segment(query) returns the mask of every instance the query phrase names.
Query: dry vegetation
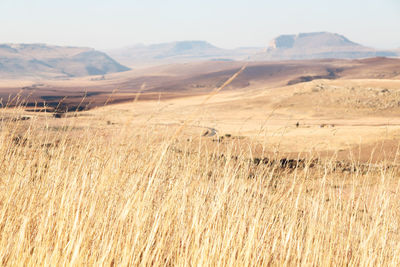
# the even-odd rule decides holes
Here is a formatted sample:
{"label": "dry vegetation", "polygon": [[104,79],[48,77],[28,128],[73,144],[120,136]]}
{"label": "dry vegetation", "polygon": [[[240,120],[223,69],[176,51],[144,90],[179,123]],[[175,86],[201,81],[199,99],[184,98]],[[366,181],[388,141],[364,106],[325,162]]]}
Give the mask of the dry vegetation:
{"label": "dry vegetation", "polygon": [[335,158],[315,164],[308,162],[300,168],[288,169],[277,165],[253,164],[251,146],[244,146],[238,151],[234,149],[243,140],[234,138],[209,146],[201,133],[188,140],[181,127],[166,127],[161,130],[150,123],[136,124],[133,128],[130,121],[116,125],[109,123],[100,126],[86,117],[84,124],[80,123],[79,117],[56,119],[41,115],[32,116],[29,120],[19,120],[18,110],[8,113],[2,111],[0,142],[0,263],[7,266],[64,265],[126,266],[130,265],[235,266],[283,265],[332,266],[355,265],[367,266],[386,265],[398,266],[400,262],[400,232],[399,169],[389,162],[365,165],[361,169],[354,160],[351,170],[334,169]]}
{"label": "dry vegetation", "polygon": [[135,102],[103,107],[77,113],[62,113],[30,112],[21,108],[1,108],[0,116],[0,264],[6,266],[58,265],[79,266],[281,266],[374,266],[400,265],[400,192],[398,147],[400,136],[400,93],[398,80],[357,79],[319,80],[279,87],[260,81],[253,80],[240,90],[220,91],[240,74],[244,76],[252,73],[243,68],[208,96],[195,94],[165,99],[144,97],[144,102],[134,93]]}

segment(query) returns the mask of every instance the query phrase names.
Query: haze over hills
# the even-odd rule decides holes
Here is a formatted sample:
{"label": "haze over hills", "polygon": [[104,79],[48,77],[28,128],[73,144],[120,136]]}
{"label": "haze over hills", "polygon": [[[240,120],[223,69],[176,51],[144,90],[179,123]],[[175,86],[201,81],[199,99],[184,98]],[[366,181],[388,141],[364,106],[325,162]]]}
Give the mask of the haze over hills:
{"label": "haze over hills", "polygon": [[271,41],[270,44],[265,53],[258,54],[254,59],[261,60],[290,60],[309,59],[332,58],[354,58],[385,57],[396,57],[398,54],[394,51],[381,51],[361,45],[351,41],[345,37],[336,33],[322,32],[315,32],[311,33],[302,33],[295,35],[281,35]]}
{"label": "haze over hills", "polygon": [[177,41],[179,42],[164,43],[148,45],[139,44],[119,49],[109,50],[107,53],[121,63],[129,66],[133,66],[136,64],[147,64],[152,65],[166,63],[190,62],[194,61],[215,60],[225,61],[223,60],[242,60],[247,59],[248,56],[262,50],[262,48],[254,47],[248,47],[233,49],[225,49],[217,47],[205,41]]}
{"label": "haze over hills", "polygon": [[120,64],[104,53],[90,48],[76,47],[72,47],[52,46],[44,44],[0,44],[0,74],[2,78],[30,77],[51,78],[64,78],[94,75],[101,75],[109,73],[119,72],[128,70],[130,69]]}

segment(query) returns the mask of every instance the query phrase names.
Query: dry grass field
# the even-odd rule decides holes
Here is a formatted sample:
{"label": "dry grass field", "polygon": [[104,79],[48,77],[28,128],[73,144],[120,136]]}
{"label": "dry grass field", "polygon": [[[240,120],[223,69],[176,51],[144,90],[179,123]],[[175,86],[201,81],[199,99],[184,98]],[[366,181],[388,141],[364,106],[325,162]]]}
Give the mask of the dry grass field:
{"label": "dry grass field", "polygon": [[352,68],[341,72],[343,77],[335,79],[320,77],[319,73],[311,73],[314,78],[307,82],[287,83],[298,76],[290,74],[283,82],[260,79],[254,68],[243,72],[228,87],[214,95],[199,93],[164,98],[156,92],[129,92],[129,102],[93,108],[86,111],[65,113],[60,119],[47,112],[28,112],[32,107],[6,108],[0,109],[0,263],[6,266],[56,265],[139,266],[354,266],[398,266],[400,262],[400,193],[398,147],[400,136],[400,82],[396,68],[372,65],[369,71],[357,72]]}

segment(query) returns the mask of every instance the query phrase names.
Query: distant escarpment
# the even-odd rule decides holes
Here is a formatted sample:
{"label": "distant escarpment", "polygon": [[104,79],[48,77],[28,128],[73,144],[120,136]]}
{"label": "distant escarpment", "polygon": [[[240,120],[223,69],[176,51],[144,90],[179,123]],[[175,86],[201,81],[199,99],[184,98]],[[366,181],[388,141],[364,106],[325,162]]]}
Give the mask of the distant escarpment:
{"label": "distant escarpment", "polygon": [[130,69],[122,65],[104,53],[90,48],[74,47],[52,46],[41,44],[0,44],[0,76],[3,78],[18,78],[22,77],[43,78],[63,78],[84,76],[93,75],[103,75],[109,73],[120,72],[129,70]]}

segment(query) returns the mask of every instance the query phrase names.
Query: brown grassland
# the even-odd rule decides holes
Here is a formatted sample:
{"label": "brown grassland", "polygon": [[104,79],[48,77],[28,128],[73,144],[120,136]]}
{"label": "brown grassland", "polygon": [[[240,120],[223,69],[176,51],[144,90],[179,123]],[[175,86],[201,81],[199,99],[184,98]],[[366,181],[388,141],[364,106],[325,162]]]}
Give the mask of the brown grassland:
{"label": "brown grassland", "polygon": [[28,112],[22,107],[0,109],[0,263],[5,266],[64,265],[127,266],[131,265],[150,266],[337,266],[353,266],[400,265],[400,173],[398,151],[400,136],[400,82],[397,77],[355,77],[351,79],[317,79],[307,82],[271,86],[260,80],[252,80],[244,90],[232,88],[214,95],[194,95],[177,98],[142,99],[140,94],[134,101],[63,114],[62,119],[45,112]]}

